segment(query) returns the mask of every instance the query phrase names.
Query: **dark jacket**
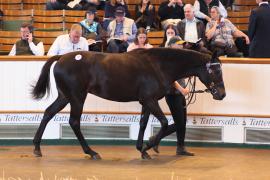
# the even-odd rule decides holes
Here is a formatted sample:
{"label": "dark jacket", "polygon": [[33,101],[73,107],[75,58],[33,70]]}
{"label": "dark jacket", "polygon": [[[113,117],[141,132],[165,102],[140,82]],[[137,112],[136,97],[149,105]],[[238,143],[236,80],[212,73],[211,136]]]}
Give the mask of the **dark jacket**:
{"label": "dark jacket", "polygon": [[168,7],[169,1],[164,1],[166,2],[162,2],[159,7],[158,12],[159,17],[160,15],[160,20],[163,21],[169,19],[183,19],[184,17],[184,13],[183,6],[176,5],[175,7]]}
{"label": "dark jacket", "polygon": [[250,44],[249,53],[250,57],[270,57],[270,45],[269,47],[270,39],[270,23],[269,25],[270,19],[270,6],[267,4],[263,4],[253,10],[252,11],[249,19],[249,23],[248,34],[251,42]]}
{"label": "dark jacket", "polygon": [[[201,38],[203,41],[205,45],[206,42],[205,31],[205,27],[203,22],[199,20],[198,19],[196,23],[197,29],[198,40],[199,39]],[[177,29],[179,33],[179,35],[184,41],[185,37],[185,33],[186,23],[186,19],[185,19],[181,21],[177,24]]]}
{"label": "dark jacket", "polygon": [[123,6],[125,9],[125,17],[131,18],[130,17],[130,13],[126,4],[125,5],[119,4],[115,4],[114,6],[108,1],[105,6],[105,13],[104,17],[107,18],[113,18],[115,17],[114,12],[115,14],[115,9],[119,6]]}
{"label": "dark jacket", "polygon": [[219,6],[219,0],[212,0],[210,4],[209,5],[208,7],[207,4],[206,5],[205,0],[198,0],[200,5],[200,11],[206,15],[209,16],[209,9],[210,9],[214,6],[220,7]]}

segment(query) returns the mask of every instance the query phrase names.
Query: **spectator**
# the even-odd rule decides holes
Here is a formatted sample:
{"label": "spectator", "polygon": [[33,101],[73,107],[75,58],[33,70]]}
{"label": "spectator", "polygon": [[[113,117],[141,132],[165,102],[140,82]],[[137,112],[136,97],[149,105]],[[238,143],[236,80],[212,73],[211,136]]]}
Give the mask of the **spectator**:
{"label": "spectator", "polygon": [[195,0],[194,5],[195,13],[195,17],[196,17],[204,22],[205,26],[206,25],[208,21],[209,22],[211,21],[210,14],[210,9],[214,6],[215,6],[219,7],[222,17],[226,18],[227,16],[227,12],[225,8],[219,0]]}
{"label": "spectator", "polygon": [[95,8],[95,9],[99,9],[100,1],[98,0],[83,0],[85,1],[81,1],[82,10],[87,10]]}
{"label": "spectator", "polygon": [[161,24],[164,30],[165,28],[166,30],[167,25],[171,24],[175,25],[184,18],[184,12],[183,8],[184,4],[183,4],[182,0],[168,0],[166,1],[161,3],[158,10],[158,15],[160,16]]}
{"label": "spectator", "polygon": [[[185,147],[185,141],[184,143],[185,137],[186,127],[187,115],[186,104],[185,95],[189,94],[189,90],[190,89],[186,88],[185,81],[184,79],[181,79],[174,82],[169,93],[165,96],[165,99],[168,105],[172,115],[174,122],[173,124],[168,125],[168,127],[162,137],[163,138],[175,132],[176,132],[177,142],[176,156],[177,155],[194,156],[194,153],[188,152]],[[175,36],[171,37],[167,45],[168,48],[178,48],[182,49],[183,47],[184,46],[180,43],[184,43],[183,42],[179,36]],[[148,140],[153,142],[156,137],[155,136],[151,136]],[[153,148],[157,153],[158,151],[158,145],[153,147]]]}
{"label": "spectator", "polygon": [[107,31],[109,35],[107,51],[113,53],[126,52],[128,45],[134,41],[136,33],[137,33],[137,28],[135,23],[132,19],[125,17],[125,11],[124,7],[121,7],[121,6],[116,8],[115,15],[115,20],[111,21],[108,27]]}
{"label": "spectator", "polygon": [[56,55],[60,55],[75,51],[88,51],[88,44],[87,40],[83,37],[81,37],[82,35],[82,27],[78,24],[73,24],[70,30],[69,34],[62,35],[58,36],[50,48],[47,55],[50,56]]}
{"label": "spectator", "polygon": [[48,0],[48,2],[46,4],[46,10],[57,10],[68,9],[81,10],[82,8],[82,6],[78,3],[80,2],[76,3],[76,1],[68,0]]}
{"label": "spectator", "polygon": [[263,58],[269,58],[270,56],[270,47],[269,49],[270,36],[269,31],[270,33],[270,24],[269,26],[270,18],[270,7],[267,1],[265,0],[256,0],[256,1],[259,5],[260,6],[251,11],[251,16],[250,14],[248,33],[251,41],[249,49],[249,55],[250,57]]}
{"label": "spectator", "polygon": [[226,9],[231,10],[232,9],[232,5],[234,1],[235,0],[220,0],[223,5]]}
{"label": "spectator", "polygon": [[105,12],[103,26],[104,29],[107,29],[108,26],[111,21],[115,19],[115,12],[116,8],[120,6],[124,8],[125,12],[125,16],[129,18],[130,18],[130,13],[129,11],[126,3],[125,0],[109,0],[105,5]]}
{"label": "spectator", "polygon": [[248,36],[241,31],[236,28],[228,19],[222,18],[221,14],[219,10],[219,7],[215,6],[214,5],[211,9],[211,18],[212,20],[207,24],[206,31],[206,36],[207,38],[210,42],[210,49],[213,51],[218,51],[218,55],[239,56],[237,53],[237,48],[234,42],[234,37],[241,37],[245,38],[246,42],[246,44],[249,44],[249,40]]}
{"label": "spectator", "polygon": [[[206,45],[205,28],[203,22],[195,18],[194,13],[194,7],[190,4],[186,4],[184,7],[185,19],[179,22],[177,26],[177,29],[181,38],[186,41],[185,46],[185,48],[187,48],[200,51],[200,52],[209,53],[209,52],[204,46]],[[199,43],[197,42],[200,41]]]}
{"label": "spectator", "polygon": [[88,42],[89,46],[89,51],[102,51],[102,39],[104,39],[106,35],[106,33],[103,29],[99,22],[96,22],[95,19],[96,10],[94,7],[86,12],[86,19],[85,19],[82,21],[80,23],[82,27],[82,36],[86,38]]}
{"label": "spectator", "polygon": [[146,49],[154,47],[152,45],[148,43],[147,32],[145,28],[139,28],[136,34],[136,37],[133,43],[130,44],[127,49],[127,52],[138,48],[146,48]]}
{"label": "spectator", "polygon": [[21,34],[21,39],[16,42],[13,46],[9,54],[10,56],[21,55],[28,55],[43,56],[44,54],[44,49],[43,42],[39,41],[38,39],[34,38],[33,30],[33,26],[31,24],[27,23],[23,23],[21,26],[20,30]]}
{"label": "spectator", "polygon": [[151,28],[154,27],[155,15],[155,7],[151,4],[151,0],[141,0],[141,3],[136,5],[135,10],[136,18],[135,16],[137,28],[141,27],[146,28],[147,31],[150,31]]}
{"label": "spectator", "polygon": [[160,47],[167,47],[168,45],[168,43],[171,37],[175,36],[179,36],[178,30],[176,28],[173,24],[169,24],[166,28],[164,32],[164,36],[162,44],[161,43]]}
{"label": "spectator", "polygon": [[96,9],[99,5],[99,0],[48,0],[48,1],[46,5],[46,10],[60,10],[64,9],[71,10],[86,10],[90,7],[96,7]]}

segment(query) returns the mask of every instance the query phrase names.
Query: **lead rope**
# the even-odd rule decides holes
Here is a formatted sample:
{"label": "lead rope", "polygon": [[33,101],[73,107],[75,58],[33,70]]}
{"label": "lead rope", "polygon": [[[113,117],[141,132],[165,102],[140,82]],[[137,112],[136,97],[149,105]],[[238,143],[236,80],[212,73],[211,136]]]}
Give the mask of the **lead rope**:
{"label": "lead rope", "polygon": [[[189,77],[187,84],[188,88],[189,86],[190,92],[187,97],[186,100],[188,102],[185,107],[186,108],[191,104],[195,103],[196,99],[196,94],[194,93],[196,93],[195,89],[196,83],[196,78],[197,77],[193,76],[193,83],[192,81],[192,77]],[[193,99],[194,96],[194,101]]]}
{"label": "lead rope", "polygon": [[188,103],[186,104],[185,108],[187,108],[190,104],[194,104],[196,100],[196,94],[199,93],[210,93],[210,90],[209,89],[201,90],[195,90],[196,84],[196,76],[193,76],[193,83],[192,81],[192,77],[189,77],[187,84],[187,85],[189,88],[190,92],[187,96],[187,98],[185,98]]}

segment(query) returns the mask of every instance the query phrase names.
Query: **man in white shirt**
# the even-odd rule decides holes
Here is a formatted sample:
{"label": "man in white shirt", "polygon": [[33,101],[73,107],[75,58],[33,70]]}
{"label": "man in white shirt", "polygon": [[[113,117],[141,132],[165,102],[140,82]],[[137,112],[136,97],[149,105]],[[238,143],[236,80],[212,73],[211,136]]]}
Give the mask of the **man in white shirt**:
{"label": "man in white shirt", "polygon": [[211,53],[204,47],[206,43],[205,31],[205,28],[204,23],[196,18],[195,19],[194,11],[194,7],[190,4],[186,4],[184,7],[184,9],[185,19],[184,19],[177,24],[177,29],[181,38],[186,41],[185,48],[191,49],[206,53]]}
{"label": "man in white shirt", "polygon": [[62,35],[58,36],[50,48],[47,54],[49,56],[66,54],[67,53],[77,51],[88,51],[88,44],[87,40],[83,37],[82,36],[82,29],[80,25],[78,24],[73,24],[70,30],[69,34]]}
{"label": "man in white shirt", "polygon": [[23,23],[21,26],[20,30],[21,34],[21,39],[16,42],[13,46],[9,54],[9,56],[22,55],[28,55],[43,56],[44,54],[44,49],[43,42],[42,42],[37,39],[33,37],[33,26],[29,23]]}

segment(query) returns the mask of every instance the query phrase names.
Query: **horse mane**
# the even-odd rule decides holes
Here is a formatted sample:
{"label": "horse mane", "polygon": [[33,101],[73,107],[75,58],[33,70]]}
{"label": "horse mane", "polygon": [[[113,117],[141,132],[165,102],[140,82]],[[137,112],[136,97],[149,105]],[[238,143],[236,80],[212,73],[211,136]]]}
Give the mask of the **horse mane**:
{"label": "horse mane", "polygon": [[[186,61],[188,61],[188,65],[189,64],[193,66],[199,66],[203,65],[207,63],[211,60],[211,56],[207,54],[201,53],[197,51],[186,49],[165,48],[160,47],[162,48],[153,48],[147,49],[139,48],[129,52],[131,54],[136,54],[140,55],[144,54],[148,54],[152,57],[158,57],[156,59],[160,59],[162,59],[162,61],[166,61],[167,59],[169,61],[178,57],[177,60]],[[155,58],[152,59],[155,60],[155,59]]]}

